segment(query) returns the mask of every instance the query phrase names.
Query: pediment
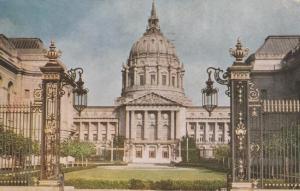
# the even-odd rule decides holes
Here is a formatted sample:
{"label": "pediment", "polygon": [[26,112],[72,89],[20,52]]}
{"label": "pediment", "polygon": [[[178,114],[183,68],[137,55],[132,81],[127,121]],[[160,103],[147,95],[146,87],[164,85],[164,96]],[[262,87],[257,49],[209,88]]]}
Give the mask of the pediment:
{"label": "pediment", "polygon": [[126,103],[128,104],[125,105],[180,105],[180,104],[163,96],[159,95],[155,93],[151,93],[144,95],[138,98],[132,100]]}

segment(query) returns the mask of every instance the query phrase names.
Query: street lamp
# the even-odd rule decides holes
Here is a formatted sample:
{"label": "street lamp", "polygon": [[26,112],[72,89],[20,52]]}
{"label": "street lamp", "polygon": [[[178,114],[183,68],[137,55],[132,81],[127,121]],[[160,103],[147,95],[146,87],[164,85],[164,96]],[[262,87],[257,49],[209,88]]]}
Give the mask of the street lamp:
{"label": "street lamp", "polygon": [[84,83],[82,79],[83,68],[76,68],[68,71],[69,74],[71,74],[70,76],[74,78],[76,78],[76,73],[78,70],[79,77],[78,81],[75,82],[75,87],[73,90],[73,106],[78,112],[80,117],[80,115],[82,110],[84,110],[87,106],[87,97],[88,89],[83,88]]}
{"label": "street lamp", "polygon": [[202,104],[203,108],[207,110],[209,114],[209,116],[211,116],[211,112],[218,106],[218,89],[213,87],[213,83],[214,83],[211,79],[211,75],[212,71],[208,71],[210,70],[207,71],[209,76],[207,81],[206,82],[206,88],[202,89]]}

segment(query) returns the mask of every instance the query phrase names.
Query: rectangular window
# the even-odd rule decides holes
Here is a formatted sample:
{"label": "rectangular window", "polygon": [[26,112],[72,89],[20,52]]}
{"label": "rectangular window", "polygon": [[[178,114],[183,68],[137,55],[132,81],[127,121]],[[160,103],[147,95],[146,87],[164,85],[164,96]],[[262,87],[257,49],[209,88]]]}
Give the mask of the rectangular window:
{"label": "rectangular window", "polygon": [[200,134],[199,139],[200,142],[204,142],[204,134]]}
{"label": "rectangular window", "polygon": [[162,85],[167,85],[167,76],[166,75],[162,75]]}
{"label": "rectangular window", "polygon": [[219,126],[219,131],[222,132],[223,132],[224,128],[224,123],[220,123],[218,124]]}
{"label": "rectangular window", "polygon": [[175,86],[175,76],[172,76],[172,86]]}
{"label": "rectangular window", "polygon": [[190,128],[191,130],[195,130],[196,124],[195,123],[191,123]]}
{"label": "rectangular window", "polygon": [[98,135],[97,134],[93,134],[93,141],[97,141],[98,139]]}
{"label": "rectangular window", "polygon": [[204,123],[200,123],[200,130],[203,131],[204,131],[205,125]]}
{"label": "rectangular window", "polygon": [[140,75],[139,78],[140,76],[140,85],[144,85],[145,84],[144,81],[144,75]]}
{"label": "rectangular window", "polygon": [[156,76],[153,74],[152,73],[150,77],[151,79],[151,85],[155,85],[156,80],[155,79]]}
{"label": "rectangular window", "polygon": [[214,123],[210,123],[209,126],[209,131],[214,132],[215,126],[215,124]]}
{"label": "rectangular window", "polygon": [[162,158],[167,159],[169,158],[169,152],[168,148],[163,148],[162,153]]}
{"label": "rectangular window", "polygon": [[214,142],[214,138],[213,134],[210,134],[209,137],[209,142]]}
{"label": "rectangular window", "polygon": [[143,157],[142,148],[143,147],[136,147],[136,158],[142,158]]}
{"label": "rectangular window", "polygon": [[84,141],[88,141],[88,134],[84,134]]}
{"label": "rectangular window", "polygon": [[25,95],[25,98],[30,98],[30,90],[29,89],[25,89],[25,93],[24,91]]}
{"label": "rectangular window", "polygon": [[220,134],[218,138],[218,142],[224,142],[223,134]]}
{"label": "rectangular window", "polygon": [[156,158],[156,148],[154,147],[150,147],[149,150],[149,158]]}
{"label": "rectangular window", "polygon": [[102,134],[102,141],[106,141],[107,139],[107,138],[106,134]]}
{"label": "rectangular window", "polygon": [[267,99],[268,95],[266,94],[268,94],[266,89],[261,89],[261,98],[263,99]]}

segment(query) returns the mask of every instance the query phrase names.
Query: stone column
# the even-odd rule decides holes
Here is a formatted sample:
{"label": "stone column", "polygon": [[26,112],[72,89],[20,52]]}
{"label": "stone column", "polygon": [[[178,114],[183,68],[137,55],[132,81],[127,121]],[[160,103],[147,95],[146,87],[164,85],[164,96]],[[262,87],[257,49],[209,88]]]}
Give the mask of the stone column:
{"label": "stone column", "polygon": [[177,73],[176,78],[177,76],[177,82],[176,87],[178,87],[179,88],[181,83],[180,80],[180,73],[179,69],[177,69]]}
{"label": "stone column", "polygon": [[218,132],[219,127],[219,123],[216,122],[215,124],[214,133],[214,141],[217,142],[218,142],[218,134],[219,130]]}
{"label": "stone column", "polygon": [[144,71],[145,71],[144,74],[144,83],[145,85],[149,84],[148,75],[147,77],[148,73],[148,68],[146,65]]}
{"label": "stone column", "polygon": [[170,64],[168,69],[169,77],[169,84],[167,85],[172,86],[172,80],[171,82],[172,79],[171,66]]}
{"label": "stone column", "polygon": [[84,131],[83,127],[82,122],[79,122],[79,130],[80,128],[79,138],[80,140],[84,140]]}
{"label": "stone column", "polygon": [[148,111],[144,111],[144,125],[143,123],[144,129],[144,139],[147,140],[148,138],[148,133],[147,135],[148,129]]}
{"label": "stone column", "polygon": [[170,128],[171,126],[170,131],[170,139],[173,140],[174,139],[175,131],[175,111],[171,111],[170,114],[171,112],[170,119]]}
{"label": "stone column", "polygon": [[93,135],[92,126],[90,122],[86,123],[88,124],[88,137],[89,141],[93,141]]}
{"label": "stone column", "polygon": [[137,83],[137,69],[135,65],[134,70],[134,74],[133,81],[134,79],[133,85],[137,85],[136,81]]}
{"label": "stone column", "polygon": [[129,136],[129,125],[130,127],[129,120],[129,111],[126,110],[125,113],[126,111],[126,124],[125,129],[126,139],[127,139],[131,138]]}
{"label": "stone column", "polygon": [[161,66],[157,65],[157,85],[160,85],[160,67]]}
{"label": "stone column", "polygon": [[110,122],[107,122],[106,125],[106,137],[107,141],[111,139],[109,132],[110,132]]}
{"label": "stone column", "polygon": [[205,123],[204,134],[204,140],[206,143],[209,142],[209,135],[208,137],[209,133],[208,134],[209,130],[209,123],[207,122]]}
{"label": "stone column", "polygon": [[102,141],[102,137],[101,132],[102,132],[101,127],[101,122],[99,122],[98,125],[98,141]]}
{"label": "stone column", "polygon": [[176,132],[176,138],[178,139],[182,138],[179,136],[181,136],[180,133],[180,112],[178,111],[176,111],[176,128],[175,126]]}
{"label": "stone column", "polygon": [[129,71],[128,73],[128,69],[126,66],[125,71],[125,88],[128,87],[128,78],[129,76],[128,75]]}
{"label": "stone column", "polygon": [[135,140],[136,136],[136,127],[134,115],[136,113],[133,111],[131,111],[131,117],[130,115],[131,121],[129,122],[131,122],[130,126],[131,130],[131,137],[130,135],[131,139]]}
{"label": "stone column", "polygon": [[156,137],[159,141],[161,138],[161,134],[160,136],[159,131],[161,128],[161,111],[159,111],[161,110],[157,111],[157,120],[156,133]]}

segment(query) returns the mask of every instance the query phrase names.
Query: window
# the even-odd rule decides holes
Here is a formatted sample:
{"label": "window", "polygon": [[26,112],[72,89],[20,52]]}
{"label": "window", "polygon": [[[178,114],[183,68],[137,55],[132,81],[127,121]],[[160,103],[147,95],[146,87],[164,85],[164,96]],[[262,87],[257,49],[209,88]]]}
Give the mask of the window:
{"label": "window", "polygon": [[166,75],[162,75],[162,85],[166,85],[167,83],[167,76]]}
{"label": "window", "polygon": [[223,132],[224,128],[224,124],[223,123],[219,123],[219,131],[222,132]]}
{"label": "window", "polygon": [[149,158],[156,158],[156,148],[154,147],[149,147]]}
{"label": "window", "polygon": [[215,128],[215,124],[214,123],[210,123],[209,126],[209,131],[213,132]]}
{"label": "window", "polygon": [[223,134],[220,134],[218,137],[218,142],[224,142]]}
{"label": "window", "polygon": [[214,138],[213,134],[210,134],[209,137],[209,142],[214,142]]}
{"label": "window", "polygon": [[168,147],[163,147],[162,150],[162,158],[167,159],[169,158],[169,151]]}
{"label": "window", "polygon": [[88,134],[86,134],[88,133],[84,134],[84,141],[88,141]]}
{"label": "window", "polygon": [[169,138],[169,129],[168,125],[163,125],[162,130],[161,128],[161,132],[160,135],[161,133],[161,138],[164,140],[168,140]]}
{"label": "window", "polygon": [[98,135],[97,134],[93,134],[93,141],[97,141],[98,139]]}
{"label": "window", "polygon": [[153,74],[152,73],[150,77],[151,81],[151,85],[154,85],[156,80],[155,79],[156,76]]}
{"label": "window", "polygon": [[140,76],[140,85],[144,85],[145,84],[144,79],[144,75],[140,75],[139,78]]}
{"label": "window", "polygon": [[106,134],[102,134],[102,141],[106,141],[107,139],[107,138]]}
{"label": "window", "polygon": [[191,123],[190,129],[193,130],[195,130],[196,124],[195,123]]}
{"label": "window", "polygon": [[175,86],[175,76],[172,76],[172,86]]}
{"label": "window", "polygon": [[136,147],[136,158],[142,158],[143,156],[142,147]]}
{"label": "window", "polygon": [[203,131],[204,131],[205,125],[204,123],[200,123],[200,130]]}
{"label": "window", "polygon": [[10,81],[8,84],[7,97],[7,103],[10,103],[11,101],[12,91],[13,87],[13,83]]}
{"label": "window", "polygon": [[25,89],[24,92],[25,98],[30,98],[30,90],[29,89]]}
{"label": "window", "polygon": [[136,138],[137,140],[141,140],[143,137],[143,129],[142,125],[137,125],[136,128]]}
{"label": "window", "polygon": [[199,139],[200,142],[204,142],[204,134],[200,134]]}

